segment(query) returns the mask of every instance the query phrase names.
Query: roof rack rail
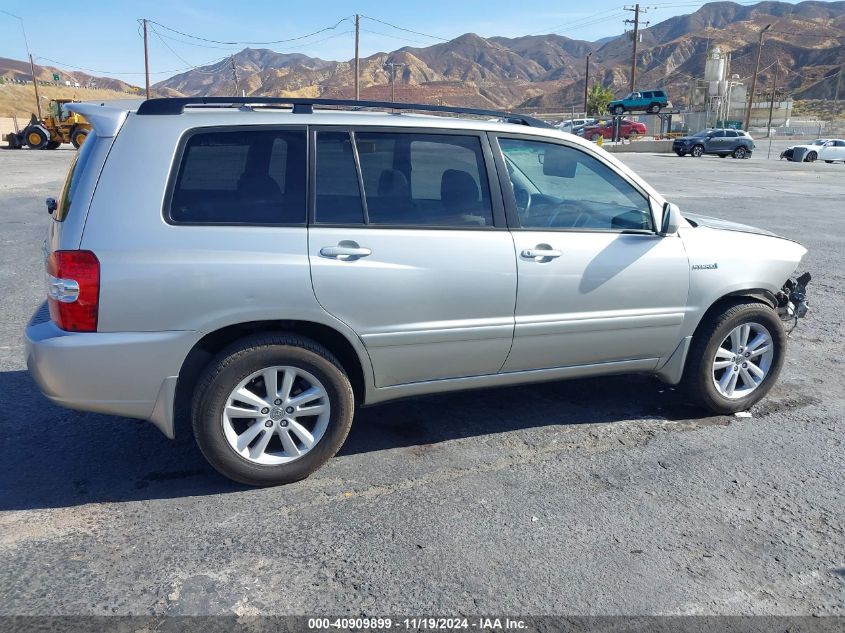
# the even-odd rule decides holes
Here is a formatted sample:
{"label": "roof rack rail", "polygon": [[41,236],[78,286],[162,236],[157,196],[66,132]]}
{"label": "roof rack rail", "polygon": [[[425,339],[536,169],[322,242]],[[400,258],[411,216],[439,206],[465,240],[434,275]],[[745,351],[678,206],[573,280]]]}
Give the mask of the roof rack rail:
{"label": "roof rack rail", "polygon": [[396,102],[318,98],[250,97],[204,96],[206,97],[189,97],[155,98],[144,101],[137,110],[137,115],[168,115],[181,114],[186,106],[199,105],[218,105],[222,106],[247,105],[269,106],[290,105],[295,114],[312,114],[315,106],[343,106],[351,109],[370,108],[463,114],[501,118],[506,121],[533,127],[552,127],[548,124],[532,116],[494,110],[427,104]]}

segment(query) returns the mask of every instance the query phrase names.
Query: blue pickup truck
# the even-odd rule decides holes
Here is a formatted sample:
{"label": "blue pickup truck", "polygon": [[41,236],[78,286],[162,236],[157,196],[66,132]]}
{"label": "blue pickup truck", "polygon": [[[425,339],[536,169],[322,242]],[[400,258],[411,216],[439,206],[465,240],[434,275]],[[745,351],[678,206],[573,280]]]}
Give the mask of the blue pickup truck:
{"label": "blue pickup truck", "polygon": [[665,91],[660,89],[628,93],[623,99],[611,101],[608,105],[608,111],[615,115],[621,115],[627,112],[641,111],[642,112],[658,113],[662,108],[670,108],[671,104]]}

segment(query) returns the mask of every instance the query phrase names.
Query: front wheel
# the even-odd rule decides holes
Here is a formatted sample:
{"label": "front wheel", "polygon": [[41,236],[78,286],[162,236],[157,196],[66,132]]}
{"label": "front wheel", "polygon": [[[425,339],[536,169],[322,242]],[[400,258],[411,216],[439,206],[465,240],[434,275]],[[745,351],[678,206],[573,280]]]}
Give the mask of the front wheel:
{"label": "front wheel", "polygon": [[814,162],[817,160],[818,156],[816,152],[812,150],[807,156],[805,160],[805,162]]}
{"label": "front wheel", "polygon": [[623,115],[625,110],[623,106],[619,105],[614,107],[613,112],[616,115]]}
{"label": "front wheel", "polygon": [[278,485],[303,479],[319,468],[339,450],[350,429],[354,411],[354,397],[350,383],[340,364],[328,350],[310,339],[288,334],[252,336],[236,343],[219,354],[207,367],[194,394],[193,411],[193,431],[200,449],[211,465],[222,474],[241,483],[258,486]]}
{"label": "front wheel", "polygon": [[735,149],[732,156],[736,159],[743,159],[747,157],[748,153],[745,147],[740,146]]}
{"label": "front wheel", "polygon": [[661,108],[659,104],[652,104],[649,108],[648,112],[655,114],[659,113]]}
{"label": "front wheel", "polygon": [[784,361],[786,337],[781,320],[769,306],[757,303],[742,303],[733,305],[707,316],[694,336],[683,378],[684,385],[692,399],[705,408],[718,414],[729,414],[748,409],[764,397],[776,381]]}
{"label": "front wheel", "polygon": [[49,142],[49,137],[43,129],[39,127],[30,127],[25,132],[25,136],[26,144],[32,149],[42,149],[46,148]]}
{"label": "front wheel", "polygon": [[700,145],[695,145],[691,150],[691,152],[690,152],[692,156],[697,158],[701,157],[704,153],[704,147]]}

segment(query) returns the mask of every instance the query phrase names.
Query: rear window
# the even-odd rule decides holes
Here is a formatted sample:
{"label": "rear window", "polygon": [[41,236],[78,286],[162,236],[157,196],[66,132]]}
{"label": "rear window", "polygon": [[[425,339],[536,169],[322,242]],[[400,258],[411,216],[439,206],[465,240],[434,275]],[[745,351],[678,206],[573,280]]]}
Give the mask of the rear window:
{"label": "rear window", "polygon": [[95,146],[100,141],[92,129],[74,158],[73,158],[60,195],[57,209],[54,213],[53,218],[58,221],[64,221],[69,214],[83,174],[94,152]]}
{"label": "rear window", "polygon": [[220,130],[193,134],[186,142],[173,187],[168,213],[171,222],[193,224],[304,224],[306,209],[306,136],[304,130]]}

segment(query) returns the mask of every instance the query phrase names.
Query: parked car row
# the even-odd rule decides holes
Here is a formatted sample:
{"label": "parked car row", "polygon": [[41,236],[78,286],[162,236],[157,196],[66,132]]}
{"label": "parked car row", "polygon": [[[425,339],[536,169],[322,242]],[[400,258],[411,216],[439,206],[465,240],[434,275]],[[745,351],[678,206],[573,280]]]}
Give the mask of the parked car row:
{"label": "parked car row", "polygon": [[[595,142],[600,136],[605,140],[611,140],[614,135],[614,120],[610,119],[583,118],[565,121],[556,127],[562,131],[570,133]],[[620,119],[619,128],[619,137],[628,140],[648,133],[646,125],[628,118]]]}
{"label": "parked car row", "polygon": [[721,157],[732,156],[739,159],[750,158],[755,147],[753,138],[746,132],[742,130],[726,129],[706,129],[689,136],[680,137],[673,141],[672,149],[678,156],[682,157],[688,154],[694,157],[700,157],[706,154],[717,155]]}

